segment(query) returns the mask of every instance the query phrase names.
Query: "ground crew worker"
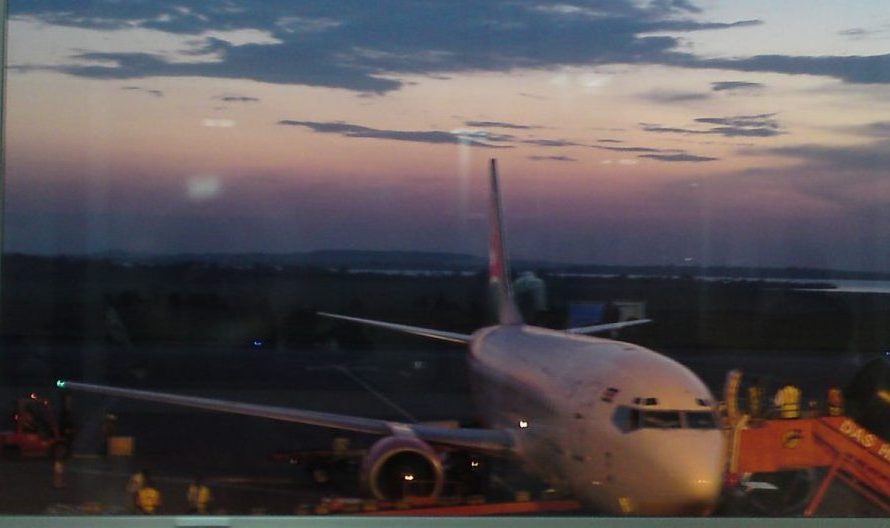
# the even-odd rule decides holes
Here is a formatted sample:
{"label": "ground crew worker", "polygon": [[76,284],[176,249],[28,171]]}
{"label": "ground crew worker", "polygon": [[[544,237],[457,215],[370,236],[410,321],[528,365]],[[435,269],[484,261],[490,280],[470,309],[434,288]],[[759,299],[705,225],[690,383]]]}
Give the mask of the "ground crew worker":
{"label": "ground crew worker", "polygon": [[212,498],[210,490],[204,483],[201,476],[197,476],[193,482],[189,486],[187,492],[187,499],[189,507],[188,513],[206,514],[208,510],[208,506]]}
{"label": "ground crew worker", "polygon": [[61,489],[65,488],[64,473],[65,470],[64,465],[64,461],[60,458],[56,458],[53,463],[53,488],[57,489]]}
{"label": "ground crew worker", "polygon": [[758,378],[753,378],[752,382],[747,391],[748,395],[748,402],[749,414],[751,419],[758,419],[762,418],[763,414],[764,390]]}
{"label": "ground crew worker", "polygon": [[59,424],[61,435],[70,446],[70,444],[75,436],[77,428],[71,409],[72,401],[71,394],[66,391],[63,396],[62,401],[62,408],[60,413]]}
{"label": "ground crew worker", "polygon": [[155,488],[150,478],[146,477],[142,488],[137,493],[137,499],[136,503],[138,510],[145,514],[150,515],[157,513],[158,510],[161,505],[161,495],[158,489]]}
{"label": "ground crew worker", "polygon": [[142,470],[132,475],[128,481],[126,488],[127,493],[131,496],[134,507],[138,508],[138,493],[144,486],[149,472],[145,469]]}
{"label": "ground crew worker", "polygon": [[831,386],[828,391],[827,402],[828,416],[839,416],[843,415],[843,408],[844,404],[842,390],[836,386]]}
{"label": "ground crew worker", "polygon": [[110,454],[110,439],[114,436],[117,424],[117,416],[111,413],[107,413],[104,418],[102,430],[103,430],[104,446],[104,456],[108,457]]}
{"label": "ground crew worker", "polygon": [[795,419],[800,418],[801,406],[801,393],[800,389],[790,383],[786,383],[776,394],[774,400],[774,404],[779,412],[782,419]]}

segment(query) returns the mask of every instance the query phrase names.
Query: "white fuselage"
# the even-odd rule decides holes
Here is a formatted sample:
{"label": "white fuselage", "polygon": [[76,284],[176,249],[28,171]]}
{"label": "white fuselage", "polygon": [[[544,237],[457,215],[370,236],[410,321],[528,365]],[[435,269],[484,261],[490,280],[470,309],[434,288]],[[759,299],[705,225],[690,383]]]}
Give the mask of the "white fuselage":
{"label": "white fuselage", "polygon": [[487,425],[515,430],[518,454],[533,471],[554,484],[564,486],[585,505],[608,513],[640,515],[702,515],[712,509],[721,490],[724,465],[725,441],[713,409],[715,399],[695,374],[673,360],[637,345],[527,326],[495,326],[474,332],[470,346],[474,393]]}

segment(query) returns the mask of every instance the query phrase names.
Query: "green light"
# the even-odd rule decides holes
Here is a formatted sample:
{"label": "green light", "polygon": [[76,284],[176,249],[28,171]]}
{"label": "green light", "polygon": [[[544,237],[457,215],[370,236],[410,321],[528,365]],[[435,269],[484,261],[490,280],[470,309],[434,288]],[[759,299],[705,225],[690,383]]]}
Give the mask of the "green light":
{"label": "green light", "polygon": [[56,386],[59,388],[65,388],[66,381],[60,379],[58,381],[57,379]]}

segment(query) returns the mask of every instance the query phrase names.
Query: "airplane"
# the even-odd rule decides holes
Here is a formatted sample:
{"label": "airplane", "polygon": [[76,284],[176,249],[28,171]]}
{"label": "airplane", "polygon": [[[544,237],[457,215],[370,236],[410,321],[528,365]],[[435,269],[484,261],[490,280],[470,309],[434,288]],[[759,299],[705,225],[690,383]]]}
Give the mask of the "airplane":
{"label": "airplane", "polygon": [[325,317],[467,345],[472,386],[483,428],[451,428],[429,424],[407,423],[313,411],[97,385],[60,380],[57,385],[62,388],[380,435],[363,462],[363,479],[376,498],[394,498],[405,492],[405,483],[422,484],[421,492],[433,497],[441,493],[445,479],[442,458],[434,447],[467,449],[510,456],[554,487],[565,489],[585,507],[600,513],[619,515],[705,515],[712,512],[722,488],[726,448],[713,397],[703,382],[686,367],[653,351],[634,344],[584,335],[642,324],[648,319],[556,330],[526,325],[513,299],[509,277],[496,160],[490,160],[489,229],[489,284],[495,299],[498,323],[467,334],[320,312]]}

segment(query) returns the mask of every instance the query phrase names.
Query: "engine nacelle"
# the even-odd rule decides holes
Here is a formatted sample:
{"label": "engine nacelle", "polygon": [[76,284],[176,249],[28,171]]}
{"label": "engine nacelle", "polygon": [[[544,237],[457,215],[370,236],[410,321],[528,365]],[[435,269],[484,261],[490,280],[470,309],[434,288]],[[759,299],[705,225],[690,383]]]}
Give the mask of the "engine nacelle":
{"label": "engine nacelle", "polygon": [[384,500],[398,500],[407,496],[437,497],[441,492],[445,481],[443,464],[439,456],[432,447],[418,438],[409,436],[390,436],[377,441],[371,448],[363,464],[363,479],[374,497]]}

